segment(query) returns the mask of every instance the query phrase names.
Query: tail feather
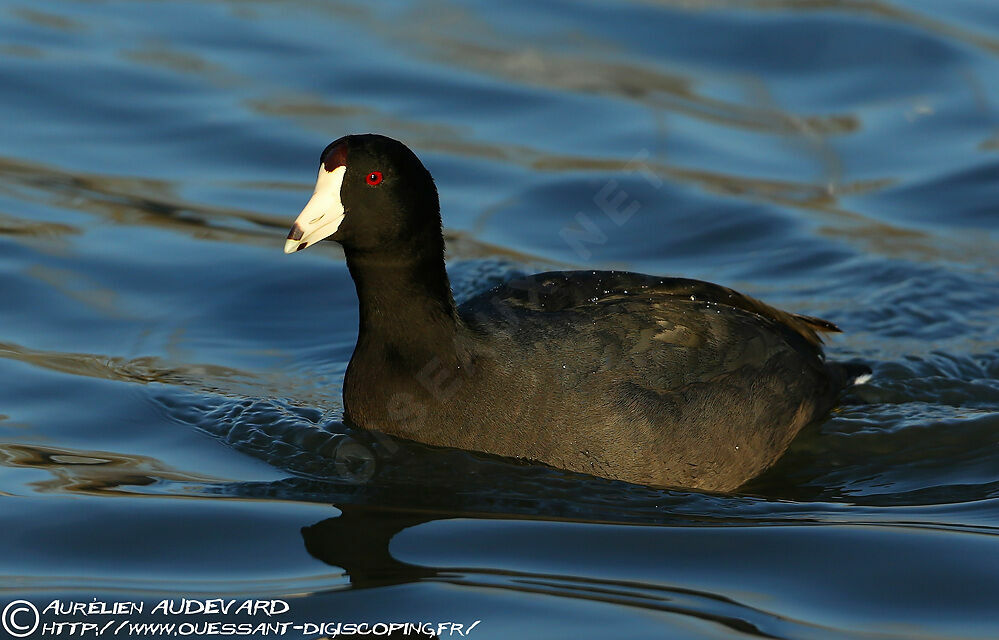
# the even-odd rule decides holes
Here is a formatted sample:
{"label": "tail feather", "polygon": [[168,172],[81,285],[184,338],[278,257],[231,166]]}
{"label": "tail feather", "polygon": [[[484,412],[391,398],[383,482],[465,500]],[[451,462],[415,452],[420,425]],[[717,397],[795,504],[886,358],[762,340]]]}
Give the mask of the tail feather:
{"label": "tail feather", "polygon": [[827,320],[821,318],[799,314],[794,314],[794,317],[799,320],[810,326],[813,330],[823,332],[833,332],[840,333],[843,331],[837,325]]}

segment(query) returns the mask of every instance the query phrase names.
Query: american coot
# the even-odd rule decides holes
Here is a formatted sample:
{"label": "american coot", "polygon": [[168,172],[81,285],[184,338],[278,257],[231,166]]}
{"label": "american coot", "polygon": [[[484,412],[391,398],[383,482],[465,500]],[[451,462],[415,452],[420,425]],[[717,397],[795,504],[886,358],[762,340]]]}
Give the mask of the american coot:
{"label": "american coot", "polygon": [[614,271],[546,272],[508,283],[455,306],[446,269],[438,195],[431,175],[412,151],[392,138],[371,134],[346,136],[330,144],[321,155],[316,190],[290,231],[284,250],[291,254],[328,237],[342,244],[359,299],[359,337],[343,383],[345,419],[354,425],[421,442],[531,460],[565,469],[642,484],[720,490],[733,490],[774,463],[803,426],[828,412],[840,391],[870,369],[824,362],[819,332],[840,331],[832,322],[784,312],[725,287],[701,281]]}

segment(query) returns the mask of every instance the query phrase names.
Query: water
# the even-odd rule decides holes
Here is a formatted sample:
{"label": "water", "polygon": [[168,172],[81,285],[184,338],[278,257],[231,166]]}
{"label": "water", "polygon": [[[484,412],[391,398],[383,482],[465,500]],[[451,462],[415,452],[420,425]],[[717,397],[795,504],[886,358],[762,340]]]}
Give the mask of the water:
{"label": "water", "polygon": [[[999,6],[987,0],[932,1],[535,3],[101,2],[3,0],[0,8],[0,490],[0,601],[143,601],[144,614],[96,617],[99,622],[269,622],[264,614],[165,616],[150,612],[164,598],[280,599],[291,609],[274,619],[298,622],[475,622],[471,637],[894,638],[996,638],[999,633],[999,104]],[[852,390],[829,420],[805,430],[778,465],[734,495],[654,490],[453,452],[421,450],[352,433],[339,424],[340,384],[356,335],[356,302],[341,252],[331,242],[290,257],[281,252],[286,230],[310,194],[319,152],[335,137],[370,130],[403,139],[425,160],[441,191],[455,291],[463,299],[512,274],[553,267],[628,269],[718,281],[788,309],[831,319],[846,330],[828,346],[831,357],[868,360],[877,372],[872,384]]]}

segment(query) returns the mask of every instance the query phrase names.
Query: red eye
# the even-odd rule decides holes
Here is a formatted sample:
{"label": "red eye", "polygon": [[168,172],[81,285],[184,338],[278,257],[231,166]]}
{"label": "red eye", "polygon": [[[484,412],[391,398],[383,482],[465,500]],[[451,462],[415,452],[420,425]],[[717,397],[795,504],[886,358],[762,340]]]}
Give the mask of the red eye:
{"label": "red eye", "polygon": [[383,178],[382,173],[378,171],[375,171],[368,174],[366,178],[367,185],[376,186],[382,182]]}

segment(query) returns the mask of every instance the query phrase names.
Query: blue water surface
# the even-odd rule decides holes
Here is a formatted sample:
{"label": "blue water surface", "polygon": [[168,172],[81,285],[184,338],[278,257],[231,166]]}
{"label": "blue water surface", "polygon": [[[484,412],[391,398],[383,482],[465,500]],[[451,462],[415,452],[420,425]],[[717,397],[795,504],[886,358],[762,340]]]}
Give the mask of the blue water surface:
{"label": "blue water surface", "polygon": [[[143,601],[142,615],[93,616],[100,624],[136,622],[455,622],[476,638],[999,638],[999,5],[989,0],[828,2],[824,0],[657,0],[626,2],[425,2],[0,0],[0,608],[14,601]],[[777,465],[736,493],[723,495],[640,487],[453,451],[422,450],[351,431],[341,424],[340,384],[356,338],[357,303],[341,249],[331,242],[290,257],[281,253],[285,234],[312,190],[319,153],[332,138],[371,131],[402,139],[420,155],[439,185],[455,296],[463,300],[515,274],[548,268],[619,268],[717,281],[790,310],[830,319],[845,330],[827,346],[831,358],[865,360],[876,370],[872,383],[852,389],[829,419],[806,429]],[[184,599],[281,599],[290,609],[284,614],[164,616],[150,612],[155,602]],[[305,627],[256,637],[320,637],[334,632]],[[46,612],[43,624],[72,619]]]}

